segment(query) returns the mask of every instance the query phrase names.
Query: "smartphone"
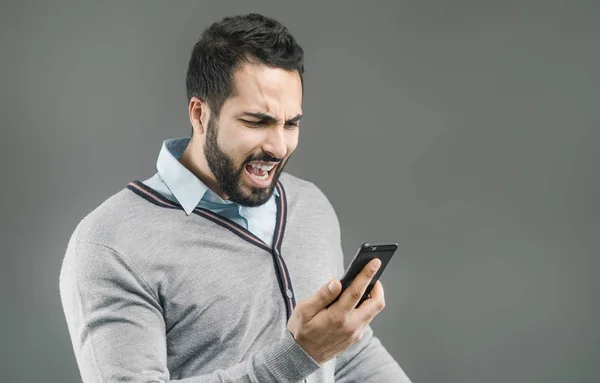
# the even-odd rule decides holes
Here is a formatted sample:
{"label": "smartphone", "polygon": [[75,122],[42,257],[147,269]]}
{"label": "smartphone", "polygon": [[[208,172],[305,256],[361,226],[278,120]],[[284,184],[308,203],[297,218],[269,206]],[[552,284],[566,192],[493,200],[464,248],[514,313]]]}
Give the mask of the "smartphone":
{"label": "smartphone", "polygon": [[375,284],[379,279],[385,268],[398,248],[398,244],[393,242],[371,243],[366,242],[361,245],[341,279],[342,289],[337,298],[326,307],[328,307],[335,303],[346,289],[348,288],[355,278],[370,261],[375,258],[379,258],[381,261],[381,265],[377,272],[370,282],[362,297],[356,307],[360,306],[364,300],[368,299],[370,293]]}

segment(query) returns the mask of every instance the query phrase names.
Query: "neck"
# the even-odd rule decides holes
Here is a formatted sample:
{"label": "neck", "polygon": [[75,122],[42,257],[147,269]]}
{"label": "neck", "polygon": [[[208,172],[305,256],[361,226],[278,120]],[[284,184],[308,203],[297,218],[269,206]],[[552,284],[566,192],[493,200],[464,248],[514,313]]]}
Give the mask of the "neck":
{"label": "neck", "polygon": [[217,184],[216,180],[209,167],[205,157],[201,142],[198,142],[193,136],[178,161],[185,167],[209,188],[224,200],[228,200],[228,196],[224,194]]}

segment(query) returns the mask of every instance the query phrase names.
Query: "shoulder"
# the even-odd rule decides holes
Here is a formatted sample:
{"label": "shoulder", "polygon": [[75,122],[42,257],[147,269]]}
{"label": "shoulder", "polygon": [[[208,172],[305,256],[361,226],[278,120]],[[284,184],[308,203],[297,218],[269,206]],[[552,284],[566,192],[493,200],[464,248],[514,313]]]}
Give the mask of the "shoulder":
{"label": "shoulder", "polygon": [[105,200],[83,217],[75,227],[69,239],[65,252],[59,276],[61,295],[64,299],[79,299],[75,295],[79,288],[88,289],[101,289],[111,283],[121,283],[128,288],[136,288],[128,283],[136,283],[148,292],[152,292],[145,280],[144,274],[146,270],[140,268],[140,260],[145,258],[139,257],[137,252],[130,251],[149,237],[143,233],[155,215],[159,220],[164,219],[159,208],[143,199],[127,188],[123,188]]}
{"label": "shoulder", "polygon": [[127,188],[124,188],[109,197],[82,218],[75,228],[72,239],[76,242],[84,242],[100,244],[110,247],[114,246],[117,242],[120,236],[135,232],[135,228],[162,209],[156,208],[154,213],[152,210],[153,205],[138,196]]}
{"label": "shoulder", "polygon": [[289,200],[312,207],[320,207],[321,209],[331,213],[337,220],[337,215],[333,206],[330,200],[322,189],[313,182],[298,177],[288,173],[283,172],[280,177],[281,182],[287,195],[290,195]]}
{"label": "shoulder", "polygon": [[280,180],[285,189],[288,194],[296,194],[301,195],[305,197],[310,196],[321,199],[327,199],[326,195],[323,192],[316,184],[310,181],[293,175],[289,173],[283,172],[280,177]]}

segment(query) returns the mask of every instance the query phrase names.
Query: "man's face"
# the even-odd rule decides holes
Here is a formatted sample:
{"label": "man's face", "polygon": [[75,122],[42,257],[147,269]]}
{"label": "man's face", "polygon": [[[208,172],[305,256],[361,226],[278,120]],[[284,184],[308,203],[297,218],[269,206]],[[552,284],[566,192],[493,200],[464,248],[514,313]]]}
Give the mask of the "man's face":
{"label": "man's face", "polygon": [[292,153],[297,147],[299,130],[298,126],[301,115],[302,87],[298,72],[252,64],[246,64],[236,72],[233,95],[225,101],[216,122],[213,114],[209,120],[204,141],[204,153],[208,166],[221,190],[231,201],[247,206],[260,206],[270,198],[279,177]]}

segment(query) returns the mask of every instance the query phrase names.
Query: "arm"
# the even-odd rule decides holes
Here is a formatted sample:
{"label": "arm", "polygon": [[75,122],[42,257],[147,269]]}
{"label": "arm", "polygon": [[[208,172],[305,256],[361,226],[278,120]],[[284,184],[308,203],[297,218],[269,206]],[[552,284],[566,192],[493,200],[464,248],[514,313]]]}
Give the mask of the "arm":
{"label": "arm", "polygon": [[336,362],[335,381],[338,383],[357,382],[376,383],[410,383],[410,380],[399,365],[387,351],[378,339],[373,334],[371,327],[367,326],[362,340],[345,351],[338,356]]}
{"label": "arm", "polygon": [[[117,381],[140,382],[169,382],[169,372],[167,368],[165,325],[161,306],[156,296],[143,279],[120,254],[107,247],[97,244],[78,241],[74,236],[67,250],[60,273],[60,291],[62,303],[78,366],[84,383]],[[286,338],[250,356],[243,362],[209,374],[182,379],[177,382],[197,383],[220,382],[263,382],[267,381],[290,382],[300,381],[318,369],[319,365],[307,355],[290,334]]]}

